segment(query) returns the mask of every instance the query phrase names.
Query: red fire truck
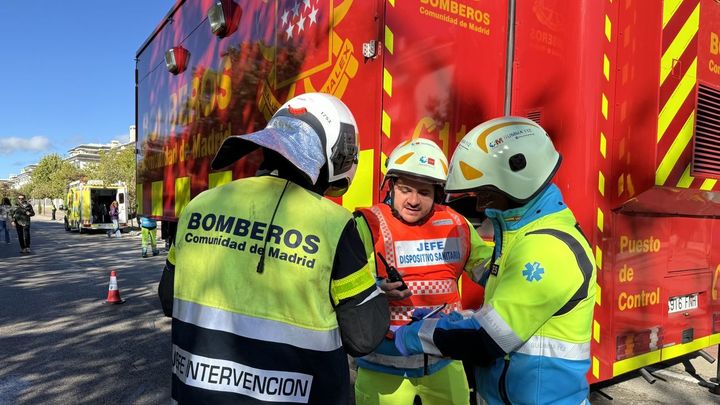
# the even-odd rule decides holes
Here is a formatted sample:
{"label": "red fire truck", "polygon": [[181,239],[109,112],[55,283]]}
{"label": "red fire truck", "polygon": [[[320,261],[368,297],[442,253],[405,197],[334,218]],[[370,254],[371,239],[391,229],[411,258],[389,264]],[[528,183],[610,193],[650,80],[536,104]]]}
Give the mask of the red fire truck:
{"label": "red fire truck", "polygon": [[505,114],[529,117],[547,129],[564,158],[556,180],[590,240],[597,264],[599,290],[593,324],[591,382],[598,382],[720,343],[720,71],[720,2],[713,0],[632,1],[628,0],[407,0],[179,0],[137,52],[136,84],[138,147],[138,212],[172,224],[191,198],[202,191],[254,173],[260,156],[254,155],[223,171],[210,171],[209,163],[225,136],[258,131],[285,100],[303,92],[320,91],[334,94],[350,106],[359,124],[361,149],[358,173],[348,193],[339,202],[348,208],[373,205],[384,194],[379,189],[385,160],[394,147],[411,136],[433,139],[450,155],[466,131],[485,120]]}

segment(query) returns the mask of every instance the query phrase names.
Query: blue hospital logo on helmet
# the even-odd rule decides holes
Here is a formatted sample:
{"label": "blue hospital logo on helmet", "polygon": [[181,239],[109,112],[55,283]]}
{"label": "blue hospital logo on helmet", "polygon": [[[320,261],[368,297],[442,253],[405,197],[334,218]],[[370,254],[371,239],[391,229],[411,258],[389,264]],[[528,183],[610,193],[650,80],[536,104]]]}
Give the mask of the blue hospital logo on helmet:
{"label": "blue hospital logo on helmet", "polygon": [[535,281],[540,281],[542,278],[543,273],[544,275],[544,270],[541,266],[539,262],[535,262],[531,263],[526,263],[525,268],[522,273],[526,280],[530,282]]}
{"label": "blue hospital logo on helmet", "polygon": [[435,163],[435,159],[431,157],[425,156],[420,156],[419,161],[422,164],[433,165],[433,167]]}

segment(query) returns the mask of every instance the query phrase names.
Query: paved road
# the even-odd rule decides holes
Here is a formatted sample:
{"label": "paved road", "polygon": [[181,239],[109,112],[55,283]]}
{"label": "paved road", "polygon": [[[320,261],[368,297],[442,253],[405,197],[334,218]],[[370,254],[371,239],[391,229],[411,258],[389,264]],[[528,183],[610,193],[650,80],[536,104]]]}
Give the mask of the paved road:
{"label": "paved road", "polygon": [[[65,233],[61,222],[37,216],[32,225],[32,255],[20,255],[15,233],[11,245],[0,244],[0,404],[156,404],[169,402],[170,370],[170,321],[162,316],[155,290],[165,261],[164,248],[158,257],[140,258],[140,237],[127,235],[120,239],[108,239],[103,233],[87,234]],[[656,373],[658,381],[652,386],[636,375],[624,382],[601,389],[612,401],[598,392],[591,393],[592,404],[720,404],[720,396],[711,394],[678,365]],[[110,270],[117,270],[120,292],[126,303],[122,305],[105,305]],[[700,379],[706,380],[716,375],[716,366],[698,358],[691,361]],[[709,350],[717,358],[716,347]]]}
{"label": "paved road", "polygon": [[[65,233],[61,222],[35,217],[31,227],[32,255],[20,255],[16,235],[11,228],[12,244],[0,243],[0,404],[153,404],[169,402],[170,368],[170,321],[162,316],[156,294],[156,287],[165,260],[164,251],[160,256],[144,259],[140,258],[140,238],[127,235],[119,239],[109,239],[103,234]],[[110,270],[117,270],[121,297],[127,301],[122,305],[106,305]]]}
{"label": "paved road", "polygon": [[[636,372],[627,373],[623,381],[590,393],[590,400],[593,405],[631,405],[664,404],[703,405],[720,404],[720,395],[713,394],[703,384],[717,375],[717,361],[712,365],[700,356],[686,360],[694,374],[688,373],[683,363],[665,365],[661,368],[650,369],[657,380],[651,385]],[[708,353],[717,358],[717,346],[706,349]]]}

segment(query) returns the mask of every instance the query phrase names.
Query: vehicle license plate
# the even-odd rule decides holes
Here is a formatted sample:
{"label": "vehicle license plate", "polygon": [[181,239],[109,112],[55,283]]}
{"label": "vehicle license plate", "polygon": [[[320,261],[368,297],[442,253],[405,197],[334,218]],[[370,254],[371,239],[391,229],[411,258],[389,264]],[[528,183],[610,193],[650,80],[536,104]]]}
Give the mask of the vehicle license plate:
{"label": "vehicle license plate", "polygon": [[698,307],[698,294],[696,293],[687,295],[674,297],[670,298],[668,302],[668,313],[682,312],[687,310],[694,309]]}

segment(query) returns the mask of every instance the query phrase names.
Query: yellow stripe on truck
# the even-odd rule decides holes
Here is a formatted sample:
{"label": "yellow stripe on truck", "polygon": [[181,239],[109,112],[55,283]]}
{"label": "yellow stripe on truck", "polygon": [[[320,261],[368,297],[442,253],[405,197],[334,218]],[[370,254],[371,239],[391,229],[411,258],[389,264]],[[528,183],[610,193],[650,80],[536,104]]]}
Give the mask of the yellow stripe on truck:
{"label": "yellow stripe on truck", "polygon": [[139,214],[143,214],[143,184],[141,183],[137,183],[136,186],[136,212]]}
{"label": "yellow stripe on truck", "polygon": [[190,182],[190,177],[180,177],[175,180],[175,217],[179,218],[180,215],[183,209],[186,207],[190,200],[191,191]]}
{"label": "yellow stripe on truck", "polygon": [[158,217],[163,216],[163,181],[157,181],[152,183],[151,188],[151,215]]}
{"label": "yellow stripe on truck", "polygon": [[211,189],[228,183],[232,181],[232,170],[226,170],[228,171],[217,172],[209,174],[208,183],[208,188]]}
{"label": "yellow stripe on truck", "polygon": [[372,205],[373,185],[374,159],[374,149],[368,149],[366,150],[361,150],[359,154],[359,161],[356,173],[349,189],[343,196],[342,201],[342,205],[349,210],[353,210],[358,207],[369,207]]}
{"label": "yellow stripe on truck", "polygon": [[613,377],[655,363],[661,361],[661,350],[656,350],[651,352],[619,361],[613,364]]}

